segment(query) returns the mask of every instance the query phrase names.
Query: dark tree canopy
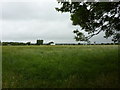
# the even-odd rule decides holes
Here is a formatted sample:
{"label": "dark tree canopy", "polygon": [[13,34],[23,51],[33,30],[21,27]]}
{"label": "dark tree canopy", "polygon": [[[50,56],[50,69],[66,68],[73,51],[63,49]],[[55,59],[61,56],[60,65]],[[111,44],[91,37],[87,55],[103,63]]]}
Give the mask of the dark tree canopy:
{"label": "dark tree canopy", "polygon": [[83,41],[88,40],[92,37],[99,34],[102,30],[103,31],[105,32],[105,36],[103,37],[107,38],[112,36],[113,37],[112,41],[117,42],[119,42],[120,40],[120,2],[70,2],[72,3],[68,2],[58,2],[62,5],[61,6],[60,8],[56,8],[57,11],[66,12],[70,12],[71,18],[73,25],[78,25],[82,28],[81,30],[83,30],[87,32],[88,34],[88,36],[86,36],[81,32],[80,31],[80,30],[74,30],[75,35],[76,33],[75,39],[78,41]]}

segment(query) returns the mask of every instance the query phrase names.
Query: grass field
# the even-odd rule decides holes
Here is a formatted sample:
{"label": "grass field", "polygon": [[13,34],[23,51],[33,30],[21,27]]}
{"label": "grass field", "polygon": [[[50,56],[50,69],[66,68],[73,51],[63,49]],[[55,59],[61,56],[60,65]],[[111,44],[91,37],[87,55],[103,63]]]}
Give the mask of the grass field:
{"label": "grass field", "polygon": [[3,88],[58,88],[107,88],[112,88],[119,87],[118,74],[118,46],[116,45],[95,45],[89,46],[85,45],[80,45],[78,46],[3,46],[2,49],[2,54],[3,80],[2,84]]}

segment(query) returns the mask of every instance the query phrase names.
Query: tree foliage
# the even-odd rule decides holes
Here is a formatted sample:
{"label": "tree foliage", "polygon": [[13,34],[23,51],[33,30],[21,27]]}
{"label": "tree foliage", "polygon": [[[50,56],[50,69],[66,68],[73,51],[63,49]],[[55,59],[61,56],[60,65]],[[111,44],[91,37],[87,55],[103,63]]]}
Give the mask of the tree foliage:
{"label": "tree foliage", "polygon": [[99,34],[99,33],[103,31],[105,32],[105,36],[103,37],[107,38],[112,36],[114,38],[112,39],[114,42],[118,42],[120,39],[120,3],[118,2],[70,2],[72,3],[68,2],[58,2],[61,3],[61,7],[60,8],[56,8],[57,11],[66,12],[70,12],[72,23],[74,25],[78,25],[82,28],[81,30],[83,30],[88,33],[88,36],[86,36],[80,32],[80,30],[75,30],[74,33],[76,34],[75,39],[78,41],[88,40],[92,37]]}

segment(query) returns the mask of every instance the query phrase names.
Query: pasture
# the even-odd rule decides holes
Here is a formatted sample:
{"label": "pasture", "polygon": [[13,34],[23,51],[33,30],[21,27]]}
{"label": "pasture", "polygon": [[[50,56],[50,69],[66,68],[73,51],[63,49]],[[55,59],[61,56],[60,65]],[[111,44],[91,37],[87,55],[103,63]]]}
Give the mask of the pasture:
{"label": "pasture", "polygon": [[58,45],[54,46],[45,45],[47,46],[42,45],[44,46],[2,46],[2,84],[3,88],[114,88],[119,87],[118,74],[118,46],[116,45],[74,45],[62,46]]}

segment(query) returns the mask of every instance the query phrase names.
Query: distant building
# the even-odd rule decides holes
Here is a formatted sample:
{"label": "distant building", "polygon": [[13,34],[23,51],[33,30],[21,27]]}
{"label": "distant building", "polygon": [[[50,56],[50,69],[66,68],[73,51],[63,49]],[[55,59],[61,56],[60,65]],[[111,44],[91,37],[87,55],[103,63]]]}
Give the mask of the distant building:
{"label": "distant building", "polygon": [[43,45],[43,40],[37,40],[36,45]]}
{"label": "distant building", "polygon": [[51,43],[50,45],[55,45],[55,43]]}
{"label": "distant building", "polygon": [[52,41],[48,43],[46,44],[48,45],[54,45],[56,44]]}

